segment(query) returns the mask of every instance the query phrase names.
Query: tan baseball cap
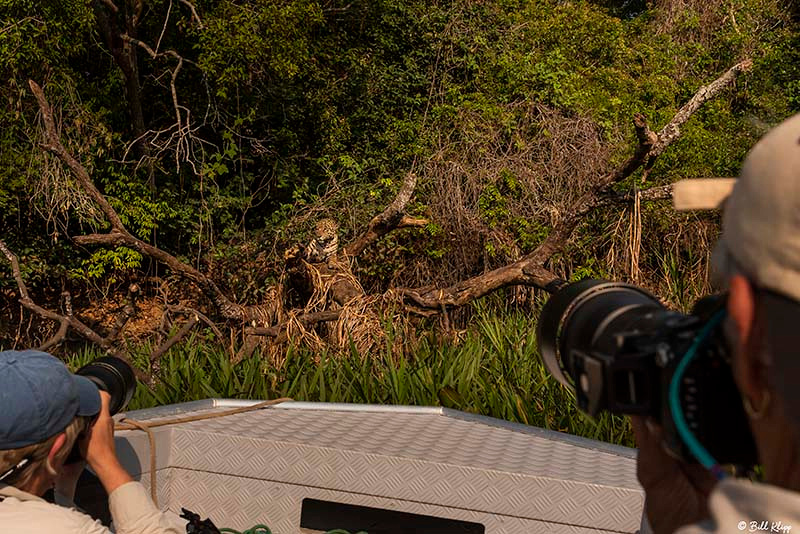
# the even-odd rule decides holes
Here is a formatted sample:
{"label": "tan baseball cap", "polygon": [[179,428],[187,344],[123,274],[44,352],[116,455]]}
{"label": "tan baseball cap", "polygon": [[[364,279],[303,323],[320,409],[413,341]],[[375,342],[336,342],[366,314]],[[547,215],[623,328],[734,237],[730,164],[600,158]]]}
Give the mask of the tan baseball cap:
{"label": "tan baseball cap", "polygon": [[714,280],[724,287],[728,277],[735,272],[743,273],[757,285],[800,301],[800,113],[788,119],[770,131],[755,145],[746,158],[739,177],[725,203],[721,236],[712,255],[712,273]]}

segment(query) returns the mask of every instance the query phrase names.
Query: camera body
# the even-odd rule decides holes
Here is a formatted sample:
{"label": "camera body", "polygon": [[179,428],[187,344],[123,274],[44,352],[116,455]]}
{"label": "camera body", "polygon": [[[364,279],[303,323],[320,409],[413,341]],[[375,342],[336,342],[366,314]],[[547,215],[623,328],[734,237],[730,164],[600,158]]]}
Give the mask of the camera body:
{"label": "camera body", "polygon": [[[724,302],[719,297],[710,297],[699,302],[692,314],[687,315],[666,309],[649,293],[633,285],[590,279],[564,286],[558,290],[543,308],[538,327],[539,349],[547,369],[561,383],[575,391],[578,407],[593,417],[603,409],[618,414],[650,416],[664,427],[666,447],[676,456],[688,460],[691,456],[678,431],[677,416],[718,463],[751,468],[757,461],[756,449],[743,407],[741,397],[733,379],[729,349],[720,326],[714,326],[703,340],[698,339],[714,313],[724,308]],[[674,414],[669,401],[670,389],[677,370],[686,353],[696,344],[697,352],[678,377],[677,402],[681,414]]]}

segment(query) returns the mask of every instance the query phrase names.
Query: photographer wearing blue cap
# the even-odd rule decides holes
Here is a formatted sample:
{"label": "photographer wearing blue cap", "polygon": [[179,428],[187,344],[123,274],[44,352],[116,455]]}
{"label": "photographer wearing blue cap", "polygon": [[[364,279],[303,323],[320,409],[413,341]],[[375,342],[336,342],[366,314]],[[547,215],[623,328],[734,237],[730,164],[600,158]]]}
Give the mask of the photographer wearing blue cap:
{"label": "photographer wearing blue cap", "polygon": [[671,457],[661,446],[661,429],[640,418],[632,418],[639,448],[638,477],[646,493],[646,515],[655,534],[678,532],[682,534],[757,532],[787,532],[800,530],[800,115],[795,115],[771,131],[755,146],[746,159],[739,178],[725,206],[722,236],[714,251],[712,267],[719,284],[728,290],[726,335],[733,352],[732,367],[735,381],[742,398],[763,470],[764,484],[727,477],[719,482],[700,466],[690,466]]}
{"label": "photographer wearing blue cap", "polygon": [[[71,374],[61,361],[48,354],[36,351],[0,351],[0,523],[3,531],[18,534],[51,533],[109,534],[109,530],[97,521],[75,509],[73,499],[78,478],[87,462],[109,495],[109,506],[117,534],[178,534],[178,530],[170,526],[166,517],[155,506],[142,485],[132,479],[119,462],[115,452],[112,420],[109,411],[109,396],[87,378]],[[85,462],[64,465],[74,446],[79,447]],[[56,505],[49,503],[41,498],[50,487],[55,490]]]}

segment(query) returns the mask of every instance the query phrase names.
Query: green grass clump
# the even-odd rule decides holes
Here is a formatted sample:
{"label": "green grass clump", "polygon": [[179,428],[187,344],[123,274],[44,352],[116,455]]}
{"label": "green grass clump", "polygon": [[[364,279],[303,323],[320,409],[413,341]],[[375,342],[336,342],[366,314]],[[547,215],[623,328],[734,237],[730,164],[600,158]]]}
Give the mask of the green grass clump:
{"label": "green grass clump", "polygon": [[[465,338],[456,343],[430,335],[424,338],[402,359],[390,353],[363,355],[353,350],[345,354],[315,353],[303,348],[289,348],[282,363],[272,364],[256,355],[235,365],[231,364],[227,353],[201,336],[192,336],[163,356],[160,366],[160,381],[152,388],[140,384],[130,405],[130,410],[213,397],[259,399],[290,397],[299,401],[341,402],[428,406],[442,406],[614,443],[632,446],[633,442],[628,420],[605,413],[595,420],[577,410],[572,393],[561,386],[546,370],[537,352],[534,318],[521,312],[507,312],[500,316],[479,312]],[[87,348],[67,356],[67,364],[74,369],[100,356],[95,348]],[[143,346],[131,350],[133,361],[145,368],[151,347]]]}

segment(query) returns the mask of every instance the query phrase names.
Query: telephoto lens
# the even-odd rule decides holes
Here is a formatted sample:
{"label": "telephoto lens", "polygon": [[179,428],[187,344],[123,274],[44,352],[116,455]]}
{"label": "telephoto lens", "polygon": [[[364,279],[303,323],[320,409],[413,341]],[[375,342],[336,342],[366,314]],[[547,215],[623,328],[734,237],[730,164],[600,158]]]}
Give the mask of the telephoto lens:
{"label": "telephoto lens", "polygon": [[[544,306],[538,325],[538,340],[540,352],[547,369],[560,383],[571,389],[576,389],[580,401],[585,394],[596,402],[581,407],[594,416],[601,409],[607,409],[611,403],[599,397],[601,390],[606,394],[613,393],[603,382],[610,378],[606,373],[598,374],[595,366],[584,366],[582,356],[594,353],[619,354],[620,333],[646,332],[649,338],[661,330],[660,326],[678,319],[679,315],[664,309],[655,297],[644,290],[632,285],[593,279],[589,279],[563,286]],[[632,403],[636,404],[635,384],[641,387],[638,374],[627,375],[631,368],[619,369],[625,374],[623,382],[632,386]],[[641,413],[632,406],[626,413]]]}
{"label": "telephoto lens", "polygon": [[125,408],[132,397],[136,386],[136,380],[134,372],[126,362],[116,357],[106,356],[96,360],[79,369],[75,374],[83,376],[94,382],[99,389],[106,392],[110,395],[110,413],[114,415]]}
{"label": "telephoto lens", "polygon": [[664,429],[664,445],[677,456],[686,459],[703,458],[704,466],[710,456],[721,464],[730,464],[750,469],[757,460],[755,445],[732,372],[730,350],[720,325],[725,312],[725,300],[719,295],[707,297],[698,303],[690,315],[667,309],[649,292],[629,284],[589,279],[561,286],[545,305],[539,318],[538,331],[539,350],[546,368],[556,379],[575,393],[578,408],[594,417],[603,409],[613,413],[653,417]]}

